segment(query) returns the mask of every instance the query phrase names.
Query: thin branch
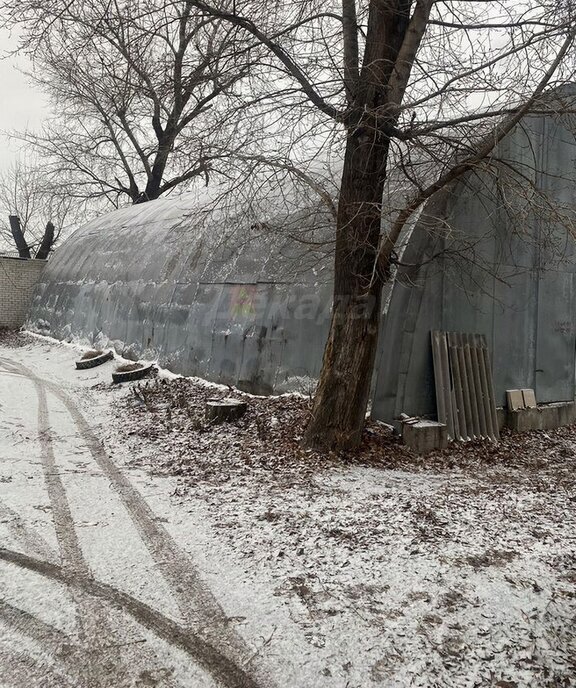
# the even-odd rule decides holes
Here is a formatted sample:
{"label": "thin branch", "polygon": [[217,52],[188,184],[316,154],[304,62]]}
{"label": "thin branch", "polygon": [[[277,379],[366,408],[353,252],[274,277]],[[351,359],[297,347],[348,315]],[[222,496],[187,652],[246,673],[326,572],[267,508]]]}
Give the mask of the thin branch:
{"label": "thin branch", "polygon": [[374,270],[386,271],[396,244],[404,226],[413,213],[427,200],[437,192],[469,171],[490,155],[494,149],[531,110],[538,101],[570,49],[573,45],[576,37],[576,29],[574,26],[567,36],[556,57],[535,89],[532,94],[521,108],[498,128],[494,132],[479,148],[477,152],[464,161],[460,162],[423,190],[400,212],[387,235],[383,237],[376,261]]}
{"label": "thin branch", "polygon": [[284,66],[289,74],[299,83],[304,93],[315,106],[333,119],[340,121],[344,113],[327,102],[314,87],[304,72],[285,50],[256,26],[250,19],[217,9],[200,0],[192,0],[194,6],[207,14],[226,21],[245,30],[256,38],[259,42],[267,47],[280,61]]}

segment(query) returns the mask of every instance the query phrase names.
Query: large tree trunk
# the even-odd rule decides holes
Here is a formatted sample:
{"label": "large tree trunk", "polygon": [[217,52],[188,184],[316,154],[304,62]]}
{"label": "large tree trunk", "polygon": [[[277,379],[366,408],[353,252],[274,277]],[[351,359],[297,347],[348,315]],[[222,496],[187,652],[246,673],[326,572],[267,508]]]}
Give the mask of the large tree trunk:
{"label": "large tree trunk", "polygon": [[358,312],[366,306],[361,299],[355,300],[351,297],[335,304],[329,337],[324,354],[323,369],[315,395],[312,417],[305,431],[304,444],[318,449],[341,450],[354,449],[360,442],[370,389],[370,384],[378,337],[380,299],[375,299],[369,314],[359,317]]}
{"label": "large tree trunk", "polygon": [[9,215],[9,221],[12,235],[17,249],[19,253],[19,257],[29,259],[31,258],[30,249],[22,231],[21,224],[19,217],[14,215]]}
{"label": "large tree trunk", "polygon": [[161,171],[154,167],[151,175],[148,179],[145,191],[141,193],[136,201],[134,202],[135,204],[155,200],[160,197],[160,187],[162,182],[163,168]]}
{"label": "large tree trunk", "polygon": [[408,28],[413,0],[373,0],[370,4],[363,63],[357,82],[348,87],[352,100],[347,121],[348,134],[338,209],[336,236],[333,315],[311,417],[303,438],[304,444],[312,448],[346,450],[356,448],[360,442],[369,396],[378,339],[382,288],[389,275],[389,265],[377,260],[380,240],[383,193],[390,141],[390,132],[396,126],[398,110],[390,100],[389,83]]}
{"label": "large tree trunk", "polygon": [[338,210],[335,259],[334,301],[330,332],[324,354],[322,370],[315,396],[311,419],[304,434],[304,445],[324,449],[352,449],[358,446],[363,428],[377,346],[380,316],[382,287],[387,276],[375,269],[380,235],[382,195],[389,141],[383,136],[374,136],[374,131],[361,128],[350,135],[347,145]]}
{"label": "large tree trunk", "polygon": [[172,124],[167,124],[165,129],[158,141],[158,148],[152,168],[148,177],[146,188],[138,202],[143,202],[159,198],[161,194],[161,187],[169,157],[173,148],[176,132]]}

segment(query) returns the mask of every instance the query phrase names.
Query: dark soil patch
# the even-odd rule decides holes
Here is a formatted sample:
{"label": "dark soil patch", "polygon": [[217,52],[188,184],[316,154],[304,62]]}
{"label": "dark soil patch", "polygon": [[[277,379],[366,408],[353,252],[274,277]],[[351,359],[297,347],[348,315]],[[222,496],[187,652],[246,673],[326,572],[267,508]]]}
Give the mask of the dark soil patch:
{"label": "dark soil patch", "polygon": [[128,364],[124,364],[117,367],[116,366],[115,372],[129,372],[139,370],[144,367],[144,365],[140,363],[132,363]]}
{"label": "dark soil patch", "polygon": [[20,348],[25,346],[34,341],[33,337],[16,329],[0,327],[0,345],[12,348]]}
{"label": "dark soil patch", "polygon": [[513,551],[508,551],[493,549],[491,549],[481,554],[475,555],[471,555],[465,558],[464,562],[475,569],[487,568],[492,566],[501,567],[513,561],[518,555],[518,553]]}

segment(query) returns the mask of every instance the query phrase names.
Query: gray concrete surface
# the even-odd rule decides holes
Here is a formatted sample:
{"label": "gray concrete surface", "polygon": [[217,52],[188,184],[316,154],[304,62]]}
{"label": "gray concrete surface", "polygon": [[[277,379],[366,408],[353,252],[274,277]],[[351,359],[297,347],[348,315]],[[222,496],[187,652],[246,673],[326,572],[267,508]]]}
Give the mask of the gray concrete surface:
{"label": "gray concrete surface", "polygon": [[521,432],[531,430],[547,430],[573,424],[576,420],[576,404],[572,402],[543,405],[506,412],[506,425],[516,432]]}

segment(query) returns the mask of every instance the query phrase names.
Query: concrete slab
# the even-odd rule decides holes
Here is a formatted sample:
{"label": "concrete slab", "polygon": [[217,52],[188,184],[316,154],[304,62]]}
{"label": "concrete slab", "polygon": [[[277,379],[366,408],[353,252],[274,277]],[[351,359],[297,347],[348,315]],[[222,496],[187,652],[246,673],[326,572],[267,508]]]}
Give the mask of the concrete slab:
{"label": "concrete slab", "polygon": [[533,389],[522,389],[521,391],[525,408],[537,408],[537,404],[535,394]]}
{"label": "concrete slab", "polygon": [[572,402],[559,402],[559,403],[544,405],[534,408],[520,409],[516,411],[508,412],[507,416],[506,423],[511,429],[517,432],[540,429],[541,430],[550,430],[576,422],[576,405]]}

